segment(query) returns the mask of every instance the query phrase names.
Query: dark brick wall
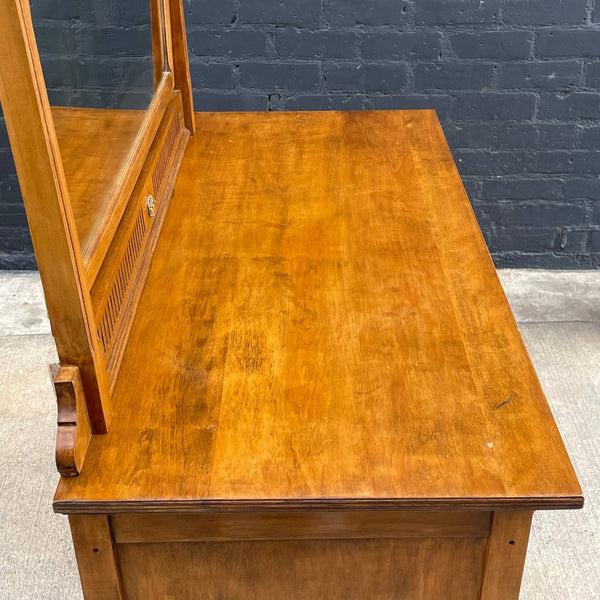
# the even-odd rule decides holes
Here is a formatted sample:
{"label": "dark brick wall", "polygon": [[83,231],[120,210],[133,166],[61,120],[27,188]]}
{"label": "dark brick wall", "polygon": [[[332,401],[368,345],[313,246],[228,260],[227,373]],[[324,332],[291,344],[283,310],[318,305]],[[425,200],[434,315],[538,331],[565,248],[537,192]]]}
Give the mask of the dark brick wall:
{"label": "dark brick wall", "polygon": [[[600,0],[184,0],[196,110],[283,110],[436,108],[494,260],[499,267],[600,268]],[[135,72],[147,50],[147,23],[139,21],[145,0],[109,0],[102,15],[92,26],[79,23],[80,0],[50,0],[36,15],[46,70],[51,69],[56,100],[65,99],[73,104],[116,102],[110,91],[116,80],[131,85],[126,73]],[[5,132],[0,125],[0,267],[31,268],[34,263]],[[85,94],[62,83],[68,71],[60,66],[65,54],[79,57],[81,76],[87,77]],[[137,90],[133,103],[142,99]]]}

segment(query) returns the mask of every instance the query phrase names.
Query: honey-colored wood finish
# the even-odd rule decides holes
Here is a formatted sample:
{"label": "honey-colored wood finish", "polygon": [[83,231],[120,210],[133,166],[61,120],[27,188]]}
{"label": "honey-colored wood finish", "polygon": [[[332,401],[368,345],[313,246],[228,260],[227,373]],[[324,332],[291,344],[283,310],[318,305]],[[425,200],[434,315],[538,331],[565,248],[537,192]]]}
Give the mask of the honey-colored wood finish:
{"label": "honey-colored wood finish", "polygon": [[385,112],[208,114],[197,116],[197,134],[190,142],[139,305],[115,389],[116,421],[108,435],[93,440],[81,476],[60,482],[54,508],[67,512],[181,511],[302,506],[436,508],[565,508],[582,506],[581,491],[489,257],[434,112],[428,111]]}
{"label": "honey-colored wood finish", "polygon": [[121,577],[116,557],[115,547],[112,540],[108,518],[102,515],[71,515],[69,519],[70,527],[85,600],[123,600],[127,597],[122,592]]}
{"label": "honey-colored wood finish", "polygon": [[159,513],[155,514],[122,514],[112,516],[112,528],[116,543],[265,540],[290,539],[351,539],[374,538],[447,537],[488,537],[491,523],[491,513],[482,511],[416,512],[407,511],[329,510],[304,510],[230,512],[215,514],[209,513],[188,515]]}
{"label": "honey-colored wood finish", "polygon": [[488,543],[481,600],[504,600],[508,598],[518,599],[526,555],[532,517],[533,513],[529,511],[496,511],[493,516],[491,534]]}
{"label": "honey-colored wood finish", "polygon": [[[128,600],[177,600],[201,598],[205,600],[317,600],[478,600],[481,581],[486,540],[481,538],[410,538],[400,539],[256,541],[231,543],[181,543],[117,544],[117,552],[122,571],[123,587]],[[507,595],[504,600],[518,600]]]}
{"label": "honey-colored wood finish", "polygon": [[172,55],[171,59],[172,63],[172,69],[175,81],[175,88],[180,90],[182,102],[185,126],[192,135],[195,133],[195,119],[193,105],[192,87],[188,57],[187,37],[186,33],[182,2],[176,1],[170,1],[168,10],[172,44]]}
{"label": "honey-colored wood finish", "polygon": [[54,378],[58,409],[56,451],[56,462],[59,473],[64,476],[74,476],[78,475],[82,467],[92,434],[80,375],[78,367],[72,366],[61,366]]}

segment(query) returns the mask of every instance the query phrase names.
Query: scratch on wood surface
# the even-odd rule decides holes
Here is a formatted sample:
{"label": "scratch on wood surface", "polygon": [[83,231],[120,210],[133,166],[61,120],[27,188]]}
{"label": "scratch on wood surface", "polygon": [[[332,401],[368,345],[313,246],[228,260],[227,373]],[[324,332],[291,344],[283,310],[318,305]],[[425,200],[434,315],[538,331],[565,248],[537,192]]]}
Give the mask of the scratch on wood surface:
{"label": "scratch on wood surface", "polygon": [[511,402],[512,398],[509,397],[509,398],[502,402],[498,404],[497,404],[495,408],[498,409],[507,404],[510,402]]}

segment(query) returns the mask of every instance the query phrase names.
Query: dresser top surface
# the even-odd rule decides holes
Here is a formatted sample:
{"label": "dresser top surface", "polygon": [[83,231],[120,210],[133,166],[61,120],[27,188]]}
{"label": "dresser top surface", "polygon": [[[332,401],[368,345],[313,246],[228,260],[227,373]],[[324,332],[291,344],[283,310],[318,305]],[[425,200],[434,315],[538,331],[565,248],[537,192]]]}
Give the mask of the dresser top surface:
{"label": "dresser top surface", "polygon": [[582,502],[579,485],[491,261],[434,111],[374,111],[370,112],[197,113],[197,131],[189,143],[137,312],[114,394],[115,414],[108,435],[93,437],[81,475],[60,480],[54,509],[65,512],[102,512],[308,506],[531,508],[578,507]]}

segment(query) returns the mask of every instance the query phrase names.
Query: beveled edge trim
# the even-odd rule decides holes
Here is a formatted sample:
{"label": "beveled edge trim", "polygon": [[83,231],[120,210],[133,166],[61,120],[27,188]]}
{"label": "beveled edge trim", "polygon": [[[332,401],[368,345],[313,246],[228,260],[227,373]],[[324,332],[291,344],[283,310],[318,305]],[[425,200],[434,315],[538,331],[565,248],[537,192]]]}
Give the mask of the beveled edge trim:
{"label": "beveled edge trim", "polygon": [[441,509],[446,510],[482,510],[486,511],[505,510],[535,510],[578,509],[584,506],[584,496],[513,497],[467,498],[379,498],[365,498],[284,499],[260,500],[252,499],[230,500],[225,499],[165,500],[152,499],[146,500],[57,500],[55,495],[53,506],[54,512],[69,514],[92,514],[103,513],[110,514],[156,512],[173,513],[182,512],[193,513],[244,510],[279,510],[317,508],[326,509],[415,510]]}

